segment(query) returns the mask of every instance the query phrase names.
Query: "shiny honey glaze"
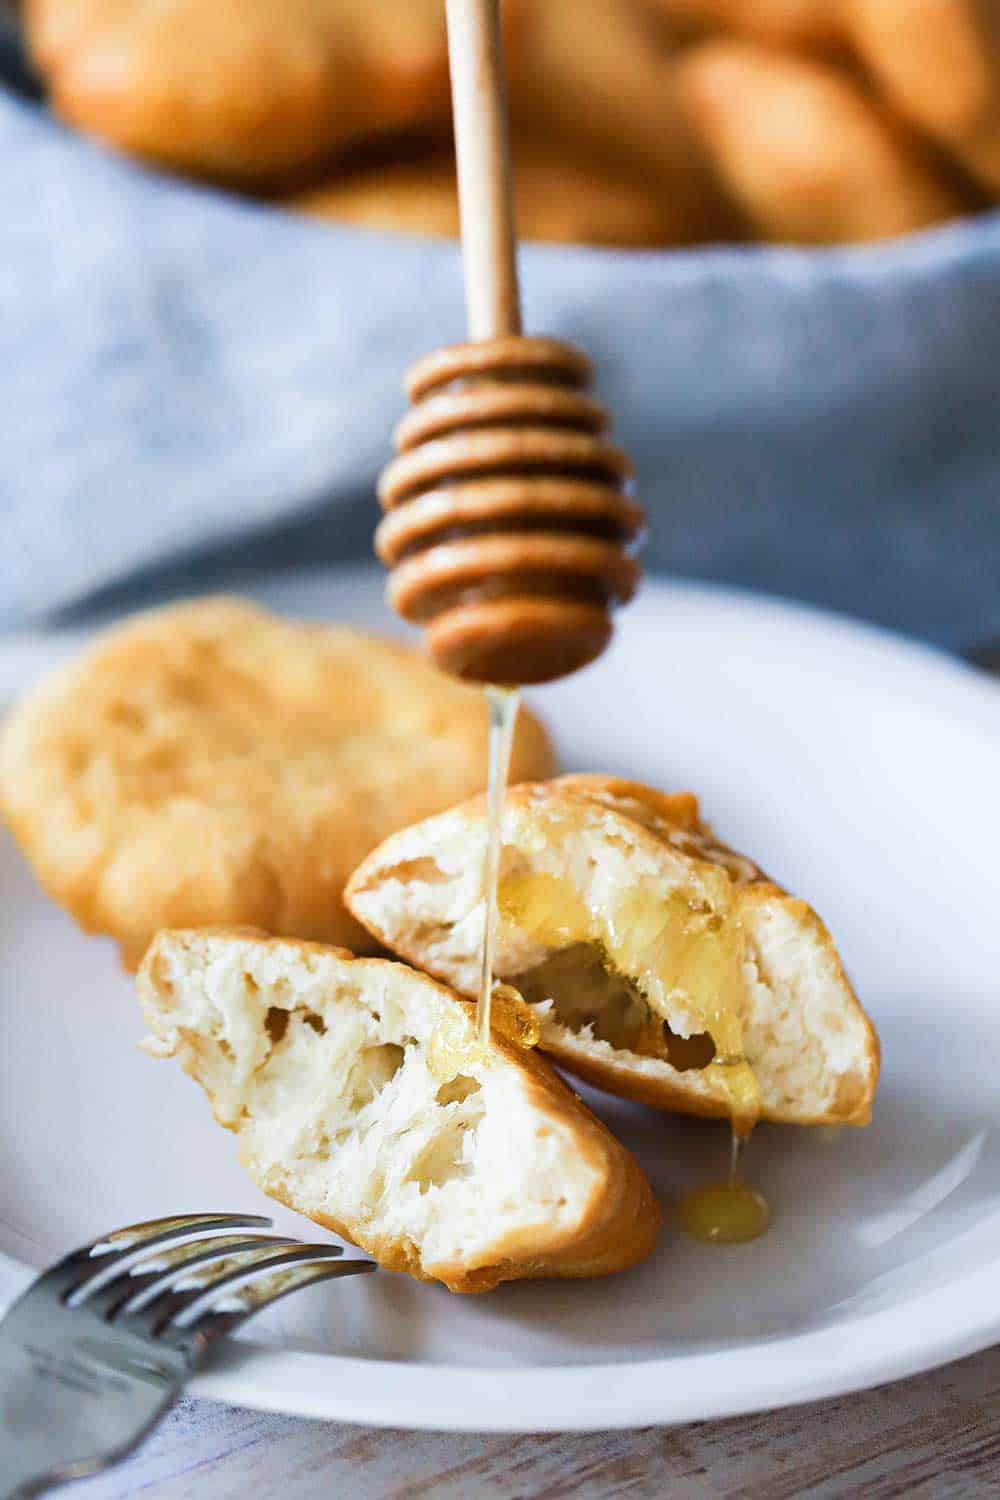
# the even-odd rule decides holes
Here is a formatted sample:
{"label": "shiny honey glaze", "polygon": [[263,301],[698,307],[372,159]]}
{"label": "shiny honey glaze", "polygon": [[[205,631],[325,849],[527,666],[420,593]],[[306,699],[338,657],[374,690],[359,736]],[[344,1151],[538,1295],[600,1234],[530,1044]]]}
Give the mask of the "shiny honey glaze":
{"label": "shiny honey glaze", "polygon": [[[526,936],[557,951],[588,945],[599,957],[599,965],[625,986],[624,975],[635,976],[628,1003],[596,1006],[607,1041],[647,1055],[659,1056],[679,1067],[699,1066],[711,1091],[724,1102],[737,1136],[746,1137],[759,1117],[760,1101],[756,1078],[744,1054],[742,1033],[745,995],[742,973],[743,935],[741,925],[731,911],[718,909],[695,892],[676,889],[663,896],[651,896],[648,891],[627,888],[599,909],[588,906],[572,883],[553,874],[536,872],[506,877],[499,888],[499,912]],[[675,1037],[645,998],[654,988],[664,995],[680,991],[687,1014],[697,1022],[688,1038]],[[572,992],[585,976],[574,979],[568,973],[559,988],[559,1014],[571,1023]],[[529,974],[517,980],[530,999],[540,998]]]}

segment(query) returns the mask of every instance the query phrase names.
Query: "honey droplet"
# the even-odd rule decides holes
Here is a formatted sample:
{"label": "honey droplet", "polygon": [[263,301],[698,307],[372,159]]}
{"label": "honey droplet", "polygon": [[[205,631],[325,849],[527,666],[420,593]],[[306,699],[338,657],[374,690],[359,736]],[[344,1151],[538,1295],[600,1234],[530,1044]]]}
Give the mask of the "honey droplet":
{"label": "honey droplet", "polygon": [[538,1044],[541,1034],[541,1025],[537,1015],[518,990],[510,984],[496,983],[492,992],[492,1026],[506,1040],[523,1049],[531,1049]]}
{"label": "honey droplet", "polygon": [[765,1232],[770,1223],[770,1209],[761,1194],[738,1180],[702,1184],[681,1195],[673,1209],[678,1223],[692,1237],[707,1243],[729,1244],[746,1242],[757,1238]]}

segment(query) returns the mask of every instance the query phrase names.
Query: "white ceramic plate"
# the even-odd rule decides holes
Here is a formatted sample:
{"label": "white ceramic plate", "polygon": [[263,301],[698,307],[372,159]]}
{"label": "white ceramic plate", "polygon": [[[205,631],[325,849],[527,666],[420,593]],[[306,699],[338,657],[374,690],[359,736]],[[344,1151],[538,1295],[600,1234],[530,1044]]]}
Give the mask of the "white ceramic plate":
{"label": "white ceramic plate", "polygon": [[[470,1299],[387,1274],[315,1290],[284,1302],[194,1385],[197,1392],[293,1413],[408,1427],[525,1430],[595,1429],[713,1417],[821,1397],[922,1370],[1000,1339],[1000,1148],[994,1123],[1000,1098],[1000,926],[997,867],[1000,844],[1000,694],[991,683],[934,652],[804,609],[711,588],[650,584],[622,621],[616,646],[597,667],[538,696],[569,768],[608,770],[701,793],[710,820],[823,912],[883,1037],[884,1071],[873,1126],[829,1140],[821,1133],[762,1127],[748,1152],[747,1176],[765,1190],[776,1212],[772,1232],[752,1246],[706,1249],[667,1229],[653,1258],[639,1270],[600,1282],[522,1284]],[[233,1139],[212,1123],[204,1097],[176,1067],[152,1061],[134,1048],[144,1028],[109,943],[84,937],[42,896],[9,839],[0,846],[0,1234],[7,1293],[35,1266],[110,1226],[186,1209],[269,1210],[236,1164]],[[727,1138],[720,1125],[670,1119],[587,1092],[591,1103],[638,1152],[662,1198],[724,1166]],[[384,624],[378,577],[370,572],[297,578],[260,589],[261,596],[287,610]],[[7,693],[70,643],[53,639],[0,643],[0,692]],[[280,1224],[310,1234],[308,1223],[274,1208]]]}

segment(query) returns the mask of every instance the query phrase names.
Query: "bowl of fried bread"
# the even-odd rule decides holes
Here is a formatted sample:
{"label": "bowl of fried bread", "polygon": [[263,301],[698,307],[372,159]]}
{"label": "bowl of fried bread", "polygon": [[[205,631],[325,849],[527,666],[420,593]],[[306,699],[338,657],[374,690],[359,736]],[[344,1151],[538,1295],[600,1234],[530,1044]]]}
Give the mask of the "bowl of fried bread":
{"label": "bowl of fried bread", "polygon": [[[526,239],[634,246],[701,244],[737,239],[823,245],[888,239],[985,208],[1000,194],[1000,24],[989,0],[849,0],[838,6],[816,0],[506,0],[504,25],[515,138],[519,226]],[[263,0],[207,6],[197,0],[113,5],[104,0],[29,0],[23,16],[27,48],[54,111],[67,122],[135,156],[182,173],[240,187],[334,221],[448,237],[457,234],[457,203],[447,138],[448,90],[444,8],[433,0],[397,0],[371,7],[348,0],[306,0],[277,10]]]}
{"label": "bowl of fried bread", "polygon": [[[1000,57],[995,8],[985,0],[761,0],[507,0],[504,27],[528,328],[571,338],[588,349],[652,517],[648,556],[653,564],[824,602],[954,646],[989,633],[995,533],[982,525],[998,458],[992,342],[1000,274]],[[338,557],[366,552],[371,522],[345,503],[369,491],[402,404],[400,373],[422,351],[463,331],[443,9],[437,0],[300,0],[294,5],[32,0],[20,9],[20,32],[41,98],[31,105],[0,96],[11,215],[28,260],[27,281],[65,288],[57,367],[46,372],[49,421],[40,433],[26,410],[8,454],[8,479],[29,513],[50,440],[84,453],[96,542],[86,561],[67,559],[53,580],[10,576],[14,614],[65,604],[146,564],[150,545],[100,519],[124,485],[143,485],[159,557],[315,513],[321,496],[336,500]],[[44,349],[49,305],[30,291],[16,303],[14,339]],[[113,359],[122,346],[143,419],[122,430]],[[201,460],[198,507],[179,498],[194,453]],[[969,577],[961,599],[928,607],[959,569]],[[100,287],[103,321],[70,315]],[[59,241],[51,275],[34,276]],[[892,565],[903,545],[907,574]]]}

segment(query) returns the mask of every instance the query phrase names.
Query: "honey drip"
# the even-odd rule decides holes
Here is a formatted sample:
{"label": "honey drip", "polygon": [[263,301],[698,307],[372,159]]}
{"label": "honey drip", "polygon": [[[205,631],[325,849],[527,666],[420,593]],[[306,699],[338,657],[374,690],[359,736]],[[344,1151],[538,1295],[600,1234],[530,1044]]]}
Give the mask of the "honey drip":
{"label": "honey drip", "polygon": [[731,1160],[728,1180],[703,1184],[682,1194],[675,1204],[675,1216],[681,1227],[694,1238],[707,1243],[720,1244],[744,1243],[756,1239],[766,1231],[770,1223],[770,1210],[763,1196],[740,1179],[738,1174],[739,1162],[743,1143],[734,1130],[731,1137]]}
{"label": "honey drip", "polygon": [[518,691],[488,685],[485,689],[489,710],[487,812],[487,838],[483,874],[484,926],[479,993],[477,1007],[477,1032],[480,1045],[485,1048],[489,1045],[491,1012],[494,984],[494,963],[498,910],[497,900],[505,793],[508,777],[513,736],[520,701]]}
{"label": "honey drip", "polygon": [[538,1044],[541,1034],[541,1024],[537,1016],[518,989],[508,983],[495,983],[492,992],[492,1028],[506,1040],[523,1049],[530,1050]]}

